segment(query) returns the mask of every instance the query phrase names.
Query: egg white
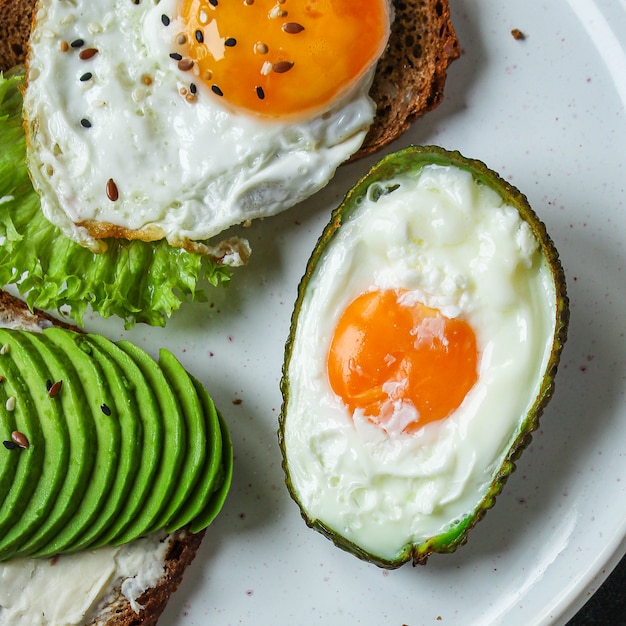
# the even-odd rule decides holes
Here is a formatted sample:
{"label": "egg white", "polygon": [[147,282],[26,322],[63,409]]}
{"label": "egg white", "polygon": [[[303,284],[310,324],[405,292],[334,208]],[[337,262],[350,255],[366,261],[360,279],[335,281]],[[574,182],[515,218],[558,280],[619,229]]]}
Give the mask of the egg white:
{"label": "egg white", "polygon": [[[469,173],[452,167],[428,166],[416,174],[407,174],[384,184],[398,189],[378,198],[373,184],[368,197],[341,227],[313,271],[299,314],[287,372],[289,392],[284,412],[284,448],[292,487],[309,519],[317,520],[372,554],[392,561],[406,547],[441,533],[475,509],[489,487],[521,423],[536,398],[549,357],[555,322],[555,288],[547,262],[528,224],[492,190],[476,183]],[[366,419],[358,409],[352,417],[343,403],[332,391],[327,374],[327,354],[335,327],[344,309],[356,296],[369,290],[409,289],[408,297],[440,310],[446,317],[467,319],[476,334],[479,356],[478,381],[455,412],[444,420],[427,424],[411,436],[402,432],[405,407],[398,406],[397,424],[386,432]]]}
{"label": "egg white", "polygon": [[[270,121],[228,111],[199,80],[196,102],[188,102],[178,91],[189,86],[194,76],[180,70],[170,56],[176,24],[164,28],[161,15],[175,15],[176,0],[132,2],[128,0],[39,0],[31,36],[24,110],[29,135],[28,160],[34,186],[40,192],[43,213],[68,236],[97,251],[103,248],[80,224],[90,220],[109,223],[179,245],[187,240],[207,240],[234,224],[283,211],[323,187],[339,165],[360,147],[376,110],[367,93],[373,77],[372,68],[352,92],[323,115],[299,122]],[[80,60],[77,50],[59,51],[60,41],[72,42],[79,38],[99,52],[89,60]],[[108,179],[115,181],[120,198],[112,203],[105,194]],[[87,71],[93,77],[81,81]],[[89,129],[80,125],[86,119]]]}

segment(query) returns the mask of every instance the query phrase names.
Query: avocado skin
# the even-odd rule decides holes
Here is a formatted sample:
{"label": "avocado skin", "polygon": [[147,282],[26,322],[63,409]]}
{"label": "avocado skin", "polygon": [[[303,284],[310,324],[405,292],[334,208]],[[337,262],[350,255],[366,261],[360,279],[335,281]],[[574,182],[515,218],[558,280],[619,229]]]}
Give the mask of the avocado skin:
{"label": "avocado skin", "polygon": [[[382,158],[349,191],[340,205],[332,212],[330,220],[320,236],[309,259],[299,287],[291,319],[290,330],[286,345],[280,386],[283,399],[277,434],[282,456],[282,465],[289,494],[298,506],[302,517],[307,526],[323,534],[337,546],[361,559],[386,569],[395,569],[410,561],[415,565],[424,564],[433,553],[451,553],[467,542],[469,532],[494,504],[509,476],[515,469],[515,463],[532,439],[532,434],[538,427],[540,417],[554,392],[554,381],[563,348],[566,341],[570,314],[564,270],[559,259],[558,252],[543,223],[530,205],[525,195],[481,161],[465,157],[459,151],[450,151],[437,146],[410,146]],[[475,509],[463,518],[452,523],[445,532],[415,545],[406,545],[392,560],[367,552],[318,519],[312,518],[304,508],[290,479],[284,435],[287,408],[290,391],[288,371],[300,308],[314,270],[342,225],[358,207],[372,184],[379,183],[379,194],[393,192],[393,187],[385,187],[384,183],[405,172],[418,170],[432,164],[455,167],[470,172],[477,181],[497,191],[507,204],[516,208],[522,219],[529,224],[550,266],[555,285],[556,305],[556,324],[550,357],[538,394],[530,411],[521,421],[517,435],[500,467],[495,473],[490,487]]]}
{"label": "avocado skin", "polygon": [[[188,374],[171,353],[162,350],[158,364],[146,352],[127,342],[113,343],[98,335],[84,335],[55,327],[40,333],[0,329],[0,339],[10,347],[0,358],[7,380],[0,391],[0,396],[14,390],[21,410],[1,417],[2,433],[18,428],[32,436],[29,449],[2,451],[15,456],[0,463],[0,470],[11,479],[4,501],[11,504],[1,518],[9,541],[0,542],[0,561],[20,556],[43,557],[110,544],[117,545],[166,527],[169,532],[187,525],[193,533],[203,531],[221,509],[231,484],[233,455],[227,426],[216,410],[206,390]],[[28,498],[39,483],[55,485],[46,493],[45,505],[51,514],[40,524],[24,524],[20,516],[27,508]],[[39,385],[44,391],[38,401],[55,406],[58,424],[41,429],[38,411],[27,390]],[[72,450],[62,471],[62,454],[53,474],[44,473],[45,462],[41,451],[50,439],[62,450]],[[46,380],[64,380],[60,393],[53,399],[46,393]],[[24,352],[12,347],[26,345],[32,361],[19,357]],[[83,461],[77,463],[74,453]]]}

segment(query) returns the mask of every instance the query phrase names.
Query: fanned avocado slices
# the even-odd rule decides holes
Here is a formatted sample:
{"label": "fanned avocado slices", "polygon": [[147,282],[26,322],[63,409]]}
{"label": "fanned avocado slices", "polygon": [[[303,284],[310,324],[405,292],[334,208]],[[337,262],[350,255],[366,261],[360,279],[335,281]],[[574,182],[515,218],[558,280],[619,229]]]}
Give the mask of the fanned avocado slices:
{"label": "fanned avocado slices", "polygon": [[98,335],[90,335],[52,326],[40,332],[0,328],[0,400],[0,433],[4,438],[0,460],[2,491],[0,561],[18,557],[45,557],[108,545],[119,545],[162,529],[172,532],[184,526],[197,533],[208,526],[222,507],[230,486],[233,453],[228,431],[205,389],[188,373],[170,352],[162,349],[158,362],[129,342],[114,343]]}
{"label": "fanned avocado slices", "polygon": [[[396,568],[407,562],[425,563],[430,554],[451,552],[467,541],[468,533],[492,506],[535,429],[554,388],[554,379],[567,333],[569,310],[564,273],[554,244],[524,195],[483,163],[434,146],[412,146],[383,158],[350,190],[320,236],[300,283],[286,346],[281,387],[283,398],[278,434],[287,486],[306,523],[355,556],[385,568]],[[460,370],[469,371],[471,383],[455,405],[435,415],[442,397],[447,400],[458,383]],[[457,342],[477,358],[459,361]],[[458,340],[460,324],[475,341]]]}

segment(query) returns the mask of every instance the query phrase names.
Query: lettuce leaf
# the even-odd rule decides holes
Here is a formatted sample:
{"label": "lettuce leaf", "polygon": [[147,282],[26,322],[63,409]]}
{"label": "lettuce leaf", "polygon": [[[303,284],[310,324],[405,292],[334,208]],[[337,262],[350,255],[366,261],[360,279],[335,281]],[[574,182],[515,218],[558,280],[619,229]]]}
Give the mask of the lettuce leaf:
{"label": "lettuce leaf", "polygon": [[50,310],[61,309],[80,324],[88,306],[104,318],[115,315],[124,319],[127,328],[139,322],[162,327],[184,300],[206,300],[206,295],[198,285],[204,279],[214,286],[227,285],[231,269],[206,257],[173,247],[162,241],[149,243],[114,239],[107,240],[109,248],[105,254],[96,254],[67,238],[42,215],[38,196],[31,184],[26,163],[21,94],[22,75],[4,76],[0,72],[0,285],[15,284],[30,306]]}

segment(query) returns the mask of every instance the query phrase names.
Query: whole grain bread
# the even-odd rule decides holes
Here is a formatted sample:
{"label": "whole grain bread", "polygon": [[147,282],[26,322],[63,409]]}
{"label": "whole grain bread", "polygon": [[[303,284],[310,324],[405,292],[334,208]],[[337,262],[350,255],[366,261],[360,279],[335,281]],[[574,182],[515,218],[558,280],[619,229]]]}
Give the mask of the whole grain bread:
{"label": "whole grain bread", "polygon": [[[448,0],[393,0],[395,16],[387,49],[378,63],[370,94],[377,105],[376,118],[361,148],[351,159],[355,160],[370,155],[380,150],[404,133],[416,119],[438,106],[442,99],[448,66],[460,55],[459,42],[451,21]],[[25,60],[32,13],[36,0],[0,0],[0,71],[5,71]]]}
{"label": "whole grain bread", "polygon": [[[91,615],[87,615],[83,626],[152,626],[156,624],[170,597],[177,589],[188,566],[194,558],[205,534],[205,530],[194,534],[182,529],[164,537],[161,541],[168,543],[162,560],[163,572],[158,582],[152,587],[144,591],[136,600],[137,605],[143,607],[137,612],[122,593],[120,581],[114,581],[102,600]],[[36,331],[54,325],[83,332],[71,325],[43,311],[36,309],[32,311],[22,300],[0,289],[0,327],[19,328]]]}

